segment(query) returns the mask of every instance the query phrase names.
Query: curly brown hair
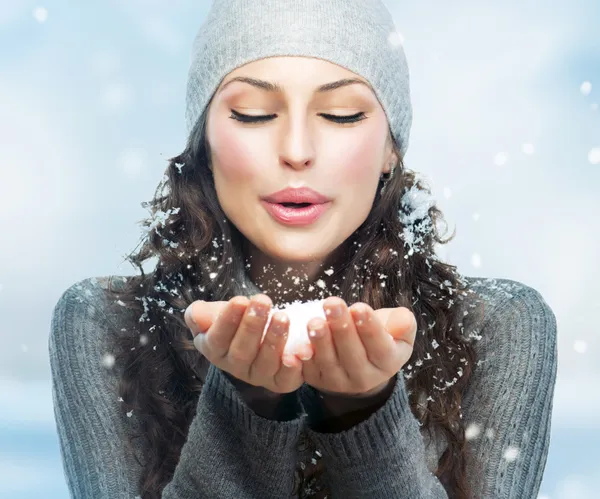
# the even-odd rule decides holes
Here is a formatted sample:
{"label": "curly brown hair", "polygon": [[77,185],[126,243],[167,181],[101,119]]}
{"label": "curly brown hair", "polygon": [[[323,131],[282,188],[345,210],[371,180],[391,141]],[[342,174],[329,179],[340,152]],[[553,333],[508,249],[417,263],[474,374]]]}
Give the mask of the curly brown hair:
{"label": "curly brown hair", "polygon": [[[130,433],[127,444],[133,455],[132,438],[144,438],[149,449],[142,462],[135,456],[143,470],[138,487],[143,499],[158,499],[164,486],[172,479],[203,385],[200,374],[202,360],[183,318],[183,313],[190,303],[200,299],[208,301],[227,300],[236,295],[248,295],[244,237],[226,217],[219,203],[210,169],[210,149],[205,135],[207,107],[189,137],[184,152],[168,160],[168,168],[150,203],[142,203],[143,208],[150,206],[152,216],[142,221],[146,231],[139,250],[126,257],[142,274],[130,277],[113,289],[111,278],[108,290],[119,304],[137,314],[140,319],[132,329],[123,329],[116,335],[115,368],[120,369],[119,384],[123,415],[134,409],[141,426],[139,434]],[[402,198],[408,191],[430,192],[414,173],[405,169],[397,144],[392,140],[400,161],[394,176],[376,196],[367,219],[340,247],[332,281],[341,283],[337,293],[349,305],[361,300],[374,308],[405,306],[413,312],[418,322],[418,332],[411,357],[403,369],[412,412],[424,429],[438,428],[449,445],[439,460],[435,475],[444,485],[450,497],[464,499],[473,497],[466,476],[466,461],[469,450],[460,408],[463,392],[477,362],[472,340],[464,335],[463,316],[467,315],[458,305],[468,293],[475,293],[458,274],[455,267],[437,260],[433,243],[446,244],[454,238],[455,232],[446,241],[440,238],[436,224],[443,214],[433,205],[417,216]],[[159,258],[151,274],[145,274],[142,263],[153,257]]]}

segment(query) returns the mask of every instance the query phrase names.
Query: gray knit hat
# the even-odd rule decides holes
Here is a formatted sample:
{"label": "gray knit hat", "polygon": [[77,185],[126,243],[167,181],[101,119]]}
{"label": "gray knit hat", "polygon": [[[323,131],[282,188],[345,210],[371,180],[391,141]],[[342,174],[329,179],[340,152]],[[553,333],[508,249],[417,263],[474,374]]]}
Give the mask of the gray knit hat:
{"label": "gray knit hat", "polygon": [[238,67],[255,60],[273,56],[303,56],[320,58],[341,66],[365,78],[372,86],[386,114],[390,128],[404,158],[408,146],[412,117],[408,67],[400,36],[389,12],[380,0],[214,0],[208,13],[193,42],[188,76],[185,117],[188,134],[192,130],[224,77]]}

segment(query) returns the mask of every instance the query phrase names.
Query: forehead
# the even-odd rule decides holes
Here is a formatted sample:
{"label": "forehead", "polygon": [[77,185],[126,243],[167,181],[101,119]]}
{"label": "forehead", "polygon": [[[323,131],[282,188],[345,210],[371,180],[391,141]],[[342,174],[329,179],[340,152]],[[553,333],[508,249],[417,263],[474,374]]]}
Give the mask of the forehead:
{"label": "forehead", "polygon": [[279,94],[296,89],[322,94],[332,93],[340,89],[347,89],[368,94],[374,94],[372,87],[365,78],[343,67],[326,60],[311,57],[297,56],[278,56],[265,58],[248,63],[233,70],[223,78],[217,92],[229,92],[231,88],[262,91],[266,93]]}

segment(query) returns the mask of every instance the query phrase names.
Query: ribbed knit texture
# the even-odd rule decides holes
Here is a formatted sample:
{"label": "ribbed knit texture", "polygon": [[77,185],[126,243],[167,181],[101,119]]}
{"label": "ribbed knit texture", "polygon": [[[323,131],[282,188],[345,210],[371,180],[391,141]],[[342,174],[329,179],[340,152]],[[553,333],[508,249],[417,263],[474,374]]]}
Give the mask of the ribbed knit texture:
{"label": "ribbed knit texture", "polygon": [[193,42],[188,77],[185,115],[187,130],[191,131],[224,77],[238,67],[258,59],[275,56],[303,56],[320,58],[341,66],[365,78],[372,86],[386,114],[391,131],[404,157],[408,147],[412,116],[408,66],[400,35],[388,10],[380,0],[215,0],[212,5]]}
{"label": "ribbed knit texture", "polygon": [[[225,498],[238,499],[299,497],[292,493],[299,456],[297,446],[305,435],[314,443],[325,463],[324,487],[330,499],[447,498],[444,488],[432,472],[446,445],[437,433],[431,442],[410,409],[402,370],[397,376],[395,390],[385,404],[370,417],[345,432],[329,434],[315,432],[306,422],[315,402],[305,384],[296,394],[303,409],[295,420],[279,421],[259,417],[248,407],[223,372],[211,365],[174,476],[161,495],[171,499]],[[539,292],[519,282],[502,279],[468,278],[469,285],[485,299],[484,323],[475,323],[463,333],[482,337],[475,344],[480,362],[463,397],[462,408],[465,425],[476,424],[480,428],[471,441],[474,456],[468,460],[467,475],[477,498],[536,498],[539,489],[549,449],[551,413],[557,366],[556,317]],[[139,430],[135,412],[129,418],[121,415],[116,387],[118,373],[102,364],[103,356],[114,351],[109,339],[111,331],[134,327],[132,315],[112,313],[115,309],[95,277],[74,284],[63,293],[53,311],[49,343],[55,413],[65,475],[71,497],[79,499],[136,498],[142,469],[127,452],[125,441],[128,432]],[[146,448],[138,439],[136,449],[143,462]]]}

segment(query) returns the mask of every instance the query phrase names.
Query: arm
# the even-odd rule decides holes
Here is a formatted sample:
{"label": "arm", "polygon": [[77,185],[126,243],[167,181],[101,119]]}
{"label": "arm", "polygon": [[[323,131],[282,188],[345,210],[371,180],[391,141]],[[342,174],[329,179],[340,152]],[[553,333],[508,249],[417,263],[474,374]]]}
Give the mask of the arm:
{"label": "arm", "polygon": [[221,371],[233,386],[237,392],[241,400],[256,414],[266,419],[277,421],[289,421],[297,418],[299,413],[303,410],[298,397],[298,391],[284,394],[275,393],[261,387],[252,385],[241,380],[235,377],[226,371]]}
{"label": "arm", "polygon": [[[513,499],[536,496],[540,486],[549,446],[550,418],[557,365],[556,336],[556,320],[552,311],[538,292],[526,286],[514,297],[497,304],[481,333],[483,338],[475,345],[483,366],[475,369],[462,403],[465,426],[479,425],[482,433],[468,442],[472,449],[472,457],[467,457],[467,477],[473,489],[474,497],[499,497]],[[443,485],[428,469],[424,441],[421,435],[419,423],[410,409],[402,370],[397,376],[392,394],[383,405],[347,431],[329,434],[319,431],[317,419],[310,418],[308,432],[322,452],[332,497],[357,498],[372,497],[430,499],[448,497]],[[302,403],[309,414],[318,414],[314,409],[323,409],[323,401],[314,390],[301,387]]]}
{"label": "arm", "polygon": [[309,425],[315,431],[321,433],[339,433],[347,430],[366,420],[387,402],[394,390],[397,380],[397,376],[393,376],[385,387],[373,395],[365,396],[354,396],[350,397],[340,394],[334,394],[324,393],[307,384],[303,389],[304,395],[303,400],[306,411],[309,415]]}
{"label": "arm", "polygon": [[278,422],[259,417],[242,402],[235,388],[221,370],[211,365],[199,400],[197,413],[191,424],[187,442],[182,449],[181,456],[172,481],[165,487],[162,498],[194,498],[199,497],[228,499],[234,497],[253,499],[259,497],[279,498],[290,496],[293,488],[294,471],[297,458],[296,449],[302,426],[300,417],[288,422]]}
{"label": "arm", "polygon": [[[131,418],[124,418],[120,413],[116,373],[104,366],[102,360],[104,355],[111,352],[110,332],[116,330],[108,321],[102,305],[107,301],[100,289],[86,282],[73,286],[63,294],[54,309],[48,346],[52,376],[54,409],[66,481],[72,497],[92,497],[100,499],[133,498],[140,494],[138,483],[142,470],[126,446],[127,433],[141,431],[134,410]],[[198,401],[197,412],[189,427],[189,432],[172,479],[163,490],[161,497],[170,499],[227,498],[278,498],[290,495],[293,485],[297,441],[304,421],[300,416],[285,422],[268,420],[257,415],[241,400],[235,388],[221,370],[211,366]],[[150,451],[135,438],[136,452],[144,462],[144,453]]]}

